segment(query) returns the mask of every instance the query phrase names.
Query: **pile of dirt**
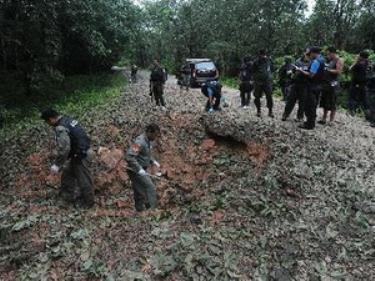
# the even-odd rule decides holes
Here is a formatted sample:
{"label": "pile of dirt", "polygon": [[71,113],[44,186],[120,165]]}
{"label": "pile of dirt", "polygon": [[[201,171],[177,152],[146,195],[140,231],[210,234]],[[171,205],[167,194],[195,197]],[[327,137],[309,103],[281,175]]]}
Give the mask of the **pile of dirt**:
{"label": "pile of dirt", "polygon": [[[236,108],[237,93],[230,89],[223,90],[231,106],[219,113],[209,114],[203,112],[204,98],[198,90],[182,91],[172,82],[166,86],[167,110],[157,109],[150,103],[146,82],[142,82],[128,87],[123,97],[86,114],[82,121],[92,138],[94,151],[92,166],[96,189],[96,207],[91,210],[83,210],[61,202],[57,196],[59,179],[49,175],[48,170],[53,158],[53,134],[49,128],[37,123],[26,130],[21,138],[8,138],[0,152],[0,161],[7,164],[0,167],[1,184],[0,215],[0,280],[27,280],[32,279],[71,280],[372,280],[375,276],[373,264],[374,254],[375,209],[374,194],[375,173],[373,167],[375,133],[359,120],[342,114],[338,116],[339,123],[332,127],[318,127],[315,132],[301,132],[295,123],[255,117],[255,112]],[[141,214],[134,212],[132,192],[123,156],[132,141],[151,122],[158,122],[162,128],[162,138],[154,150],[154,156],[161,164],[162,177],[154,179],[159,199],[159,209]],[[282,102],[276,102],[275,113],[282,112]]]}

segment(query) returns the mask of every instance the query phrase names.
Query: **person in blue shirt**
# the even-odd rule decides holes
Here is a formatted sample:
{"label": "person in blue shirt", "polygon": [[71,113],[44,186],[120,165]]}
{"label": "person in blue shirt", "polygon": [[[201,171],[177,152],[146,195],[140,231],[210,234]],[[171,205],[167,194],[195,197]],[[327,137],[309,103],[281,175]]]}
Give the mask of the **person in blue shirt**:
{"label": "person in blue shirt", "polygon": [[311,61],[310,65],[307,71],[306,71],[301,68],[297,68],[297,71],[308,77],[308,89],[306,94],[304,103],[306,119],[307,119],[305,123],[299,127],[303,129],[311,130],[315,128],[317,113],[316,114],[318,104],[322,90],[322,86],[324,79],[325,61],[321,53],[321,49],[318,47],[312,47],[309,54]]}
{"label": "person in blue shirt", "polygon": [[202,86],[201,90],[204,95],[208,98],[206,105],[206,111],[211,112],[217,111],[220,110],[221,92],[222,85],[217,81],[215,80],[207,80]]}

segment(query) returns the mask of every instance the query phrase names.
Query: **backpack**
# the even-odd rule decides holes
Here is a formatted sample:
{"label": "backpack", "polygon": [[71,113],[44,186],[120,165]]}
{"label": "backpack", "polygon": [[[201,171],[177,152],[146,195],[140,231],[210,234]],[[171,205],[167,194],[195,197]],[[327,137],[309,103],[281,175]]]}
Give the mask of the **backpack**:
{"label": "backpack", "polygon": [[164,71],[161,67],[157,67],[153,69],[151,73],[151,78],[150,80],[154,82],[160,82],[164,83],[166,80],[166,75]]}
{"label": "backpack", "polygon": [[265,82],[272,81],[272,63],[270,59],[266,58],[259,58],[255,61],[254,66],[254,80],[257,82]]}
{"label": "backpack", "polygon": [[71,143],[71,148],[70,157],[77,157],[82,159],[86,157],[88,149],[90,148],[90,138],[89,138],[84,130],[77,121],[72,119],[68,117],[62,117],[59,121],[58,125],[61,126],[65,127],[68,131]]}

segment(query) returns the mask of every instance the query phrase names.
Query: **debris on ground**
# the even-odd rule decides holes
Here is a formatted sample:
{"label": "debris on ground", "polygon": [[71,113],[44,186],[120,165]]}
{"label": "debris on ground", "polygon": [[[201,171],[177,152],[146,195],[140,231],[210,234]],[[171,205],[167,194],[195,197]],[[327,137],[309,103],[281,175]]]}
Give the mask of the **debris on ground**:
{"label": "debris on ground", "polygon": [[[166,85],[167,111],[155,108],[149,100],[146,79],[127,88],[121,99],[87,113],[82,121],[93,140],[93,156],[92,167],[96,189],[96,206],[90,210],[82,210],[59,200],[58,193],[59,178],[49,176],[49,167],[53,158],[53,134],[49,128],[36,124],[25,131],[22,137],[6,139],[0,149],[0,184],[1,189],[0,210],[0,280],[245,280],[375,280],[375,234],[375,174],[374,170],[375,148],[375,131],[370,129],[365,122],[342,113],[338,114],[338,122],[332,126],[318,126],[314,132],[300,131],[296,122],[256,117],[254,108],[247,110],[236,108],[238,92],[230,89],[225,90],[226,98],[231,106],[211,115],[203,111],[205,100],[198,90],[182,91],[173,81]],[[162,128],[162,139],[155,149],[155,156],[162,165],[160,178],[154,178],[159,199],[159,209],[139,214],[134,211],[132,191],[123,155],[132,141],[149,122],[158,122]],[[275,115],[281,116],[283,103],[276,102]]]}

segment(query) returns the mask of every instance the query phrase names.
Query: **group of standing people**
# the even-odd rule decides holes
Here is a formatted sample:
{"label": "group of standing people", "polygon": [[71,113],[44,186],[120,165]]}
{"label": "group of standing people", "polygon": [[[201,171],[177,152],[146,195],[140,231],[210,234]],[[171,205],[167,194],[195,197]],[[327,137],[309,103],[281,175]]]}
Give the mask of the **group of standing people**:
{"label": "group of standing people", "polygon": [[287,60],[279,72],[280,80],[284,95],[286,104],[282,120],[286,121],[293,109],[297,101],[299,102],[299,109],[297,115],[297,121],[303,121],[306,115],[306,122],[300,127],[306,129],[314,129],[317,117],[317,108],[319,104],[323,110],[322,118],[317,122],[323,125],[327,123],[328,113],[330,122],[335,122],[337,95],[340,88],[339,77],[343,71],[344,63],[342,59],[337,55],[337,51],[332,47],[327,50],[327,60],[322,56],[320,48],[317,47],[307,48],[302,57],[293,64]]}
{"label": "group of standing people", "polygon": [[[303,122],[300,127],[304,129],[311,130],[315,128],[317,116],[317,109],[319,105],[322,109],[322,114],[318,123],[323,125],[335,121],[337,101],[337,97],[340,90],[340,77],[344,69],[344,61],[339,56],[335,48],[331,47],[327,49],[327,57],[323,57],[322,50],[318,47],[306,48],[303,56],[293,63],[291,58],[287,57],[284,64],[279,71],[279,82],[285,103],[285,107],[282,120],[286,122],[298,102],[298,108],[296,121]],[[246,109],[250,104],[251,93],[254,92],[254,101],[257,111],[257,116],[261,117],[261,104],[260,99],[264,93],[266,97],[269,117],[274,118],[273,107],[272,87],[274,70],[272,61],[263,49],[253,61],[250,57],[245,57],[240,68],[240,88],[241,106]],[[375,126],[375,114],[374,105],[375,99],[374,72],[369,59],[369,54],[365,51],[360,53],[356,62],[351,66],[352,80],[349,99],[349,109],[354,115],[359,107],[366,111],[366,116],[373,126]]]}

